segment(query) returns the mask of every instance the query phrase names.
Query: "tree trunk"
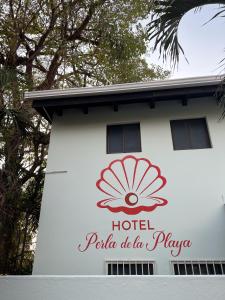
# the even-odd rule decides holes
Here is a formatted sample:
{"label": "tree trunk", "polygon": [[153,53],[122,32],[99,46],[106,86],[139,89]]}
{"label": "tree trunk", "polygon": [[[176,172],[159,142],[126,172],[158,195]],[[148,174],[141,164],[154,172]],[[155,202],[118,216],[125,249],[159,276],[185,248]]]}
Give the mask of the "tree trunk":
{"label": "tree trunk", "polygon": [[27,239],[29,220],[29,216],[27,212],[25,218],[24,236],[23,239],[22,248],[20,256],[20,262],[19,269],[22,270],[23,263],[24,257],[24,253],[26,245]]}

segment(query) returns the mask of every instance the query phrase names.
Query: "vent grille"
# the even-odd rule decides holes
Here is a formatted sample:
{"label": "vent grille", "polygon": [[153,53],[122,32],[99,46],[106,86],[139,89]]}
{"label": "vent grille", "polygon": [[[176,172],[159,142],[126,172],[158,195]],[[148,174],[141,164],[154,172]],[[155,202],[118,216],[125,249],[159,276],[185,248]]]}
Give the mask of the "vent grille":
{"label": "vent grille", "polygon": [[108,261],[106,262],[107,270],[107,274],[110,275],[153,275],[154,273],[154,262],[150,261]]}
{"label": "vent grille", "polygon": [[171,261],[173,268],[173,274],[176,275],[225,275],[225,261],[173,261],[172,263]]}

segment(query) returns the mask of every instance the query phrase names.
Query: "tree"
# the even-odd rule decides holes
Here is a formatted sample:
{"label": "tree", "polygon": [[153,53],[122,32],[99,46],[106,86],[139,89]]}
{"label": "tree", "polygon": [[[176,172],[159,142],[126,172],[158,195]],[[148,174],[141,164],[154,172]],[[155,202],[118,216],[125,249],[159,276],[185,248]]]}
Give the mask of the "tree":
{"label": "tree", "polygon": [[210,19],[212,20],[218,16],[225,17],[225,0],[192,0],[188,1],[182,0],[151,0],[152,6],[152,19],[148,26],[148,33],[149,39],[155,39],[154,49],[159,48],[160,55],[162,55],[164,60],[168,57],[170,57],[173,64],[176,65],[179,60],[179,56],[180,52],[184,54],[184,51],[178,40],[178,31],[180,22],[184,15],[189,11],[193,9],[197,12],[201,9],[201,6],[209,4],[220,4],[219,11]]}
{"label": "tree", "polygon": [[156,66],[149,67],[143,58],[146,48],[146,34],[139,21],[147,16],[149,11],[149,4],[143,0],[138,1],[134,0],[41,0],[1,0],[0,5],[0,274],[26,274],[31,272],[32,259],[33,253],[30,245],[37,230],[49,135],[49,125],[32,110],[29,103],[23,101],[23,92],[27,90],[39,90],[73,86],[100,85],[114,83],[164,78],[169,73]]}

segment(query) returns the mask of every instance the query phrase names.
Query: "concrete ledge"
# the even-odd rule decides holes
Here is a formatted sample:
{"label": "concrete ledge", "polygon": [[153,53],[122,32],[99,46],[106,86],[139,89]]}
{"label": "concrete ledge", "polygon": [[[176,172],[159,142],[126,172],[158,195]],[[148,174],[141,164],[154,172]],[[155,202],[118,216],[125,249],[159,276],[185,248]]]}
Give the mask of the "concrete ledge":
{"label": "concrete ledge", "polygon": [[225,300],[225,276],[131,276],[133,277],[125,276],[116,277],[112,276],[36,276],[4,276],[0,278],[0,300],[82,300],[118,300],[122,299],[135,300],[149,299],[160,300],[164,299],[169,300],[179,299],[186,300]]}

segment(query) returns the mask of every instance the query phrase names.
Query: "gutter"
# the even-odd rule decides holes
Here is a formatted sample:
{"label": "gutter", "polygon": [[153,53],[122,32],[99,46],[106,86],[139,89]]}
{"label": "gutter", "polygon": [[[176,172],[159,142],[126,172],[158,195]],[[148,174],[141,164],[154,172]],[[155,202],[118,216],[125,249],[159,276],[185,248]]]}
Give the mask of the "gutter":
{"label": "gutter", "polygon": [[131,83],[113,85],[97,87],[70,88],[66,89],[58,89],[38,91],[25,92],[24,97],[25,100],[34,100],[53,99],[62,98],[81,97],[85,97],[99,95],[119,94],[126,93],[150,91],[158,90],[175,89],[190,87],[192,87],[218,85],[221,83],[225,75],[219,75],[217,76],[206,76],[186,78],[179,79],[159,80],[149,82]]}

